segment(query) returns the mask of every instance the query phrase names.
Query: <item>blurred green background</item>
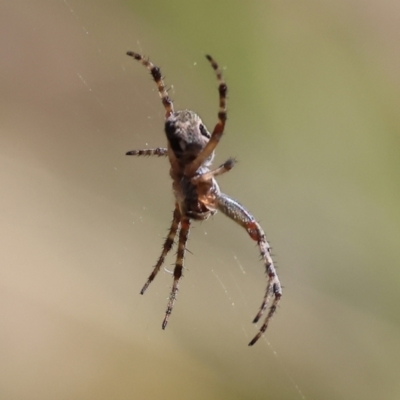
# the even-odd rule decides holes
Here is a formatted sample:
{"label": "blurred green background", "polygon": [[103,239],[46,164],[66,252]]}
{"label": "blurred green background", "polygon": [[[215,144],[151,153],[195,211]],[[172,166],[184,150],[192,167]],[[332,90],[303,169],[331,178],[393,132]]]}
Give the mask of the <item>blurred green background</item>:
{"label": "blurred green background", "polygon": [[[5,399],[344,399],[400,399],[399,241],[400,237],[399,141],[400,115],[400,13],[398,1],[182,1],[15,1],[0,4],[1,91],[0,98],[1,225],[2,263],[0,270],[0,398]],[[162,271],[143,297],[138,294],[156,260],[172,216],[173,201],[167,160],[124,157],[126,150],[164,145],[163,110],[154,84],[144,68],[125,55],[127,50],[140,51],[161,67],[176,108],[196,109],[210,129],[215,124],[218,104],[217,81],[203,54],[210,53],[222,66],[229,89],[228,124],[217,154],[216,164],[233,155],[240,161],[233,171],[219,179],[222,190],[243,203],[262,224],[273,247],[285,293],[281,305],[264,338],[251,348],[246,345],[258,329],[251,322],[262,300],[266,282],[256,246],[240,228],[219,214],[204,223],[196,223],[190,235],[185,275],[168,329],[160,330],[172,279],[168,271]],[[165,265],[172,269],[173,253]]]}

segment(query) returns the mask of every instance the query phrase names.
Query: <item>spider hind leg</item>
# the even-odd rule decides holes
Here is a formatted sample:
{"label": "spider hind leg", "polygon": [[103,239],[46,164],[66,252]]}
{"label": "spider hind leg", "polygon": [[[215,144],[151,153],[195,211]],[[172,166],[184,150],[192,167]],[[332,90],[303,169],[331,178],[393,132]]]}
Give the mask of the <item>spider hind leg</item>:
{"label": "spider hind leg", "polygon": [[179,282],[182,276],[182,273],[186,248],[186,244],[188,237],[190,229],[190,219],[186,217],[182,217],[180,221],[180,227],[178,247],[176,263],[173,274],[174,277],[173,284],[168,303],[167,308],[164,319],[162,325],[162,329],[165,329],[168,323],[169,318],[172,312],[179,288]]}
{"label": "spider hind leg", "polygon": [[264,263],[268,281],[263,301],[259,310],[253,322],[255,323],[260,319],[267,307],[270,298],[274,296],[273,300],[263,324],[254,338],[250,341],[249,346],[253,346],[266,330],[270,321],[275,313],[282,294],[282,289],[271,255],[270,247],[265,237],[265,234],[261,227],[250,213],[239,203],[224,194],[220,194],[217,199],[218,209],[224,214],[245,228],[251,238],[256,241],[259,247],[262,259]]}
{"label": "spider hind leg", "polygon": [[176,233],[179,228],[180,222],[180,212],[177,206],[174,211],[173,218],[169,232],[164,242],[162,252],[155,266],[154,267],[152,272],[148,278],[140,293],[143,295],[150,284],[154,279],[159,271],[161,267],[164,262],[166,256],[173,246]]}

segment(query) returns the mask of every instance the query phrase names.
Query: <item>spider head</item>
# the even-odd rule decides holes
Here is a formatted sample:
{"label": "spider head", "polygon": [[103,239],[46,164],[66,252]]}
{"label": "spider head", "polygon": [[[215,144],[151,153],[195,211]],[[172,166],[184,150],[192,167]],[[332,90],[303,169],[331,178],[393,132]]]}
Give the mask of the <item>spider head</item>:
{"label": "spider head", "polygon": [[[183,165],[186,165],[193,161],[209,141],[211,135],[199,116],[192,111],[188,110],[175,111],[166,119],[165,126],[165,131],[170,147],[179,163]],[[211,162],[214,155],[213,152],[205,163]]]}

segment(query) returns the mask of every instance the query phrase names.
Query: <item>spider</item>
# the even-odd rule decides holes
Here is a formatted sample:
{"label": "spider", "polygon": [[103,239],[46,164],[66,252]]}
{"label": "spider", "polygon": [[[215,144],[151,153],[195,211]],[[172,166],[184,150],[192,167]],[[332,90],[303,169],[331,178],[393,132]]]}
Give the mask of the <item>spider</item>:
{"label": "spider", "polygon": [[164,319],[162,325],[162,329],[166,328],[176,300],[183,268],[187,240],[192,220],[206,220],[218,210],[243,227],[252,239],[257,242],[267,277],[267,286],[262,303],[253,323],[257,323],[266,309],[270,298],[274,297],[263,324],[254,338],[250,341],[249,346],[253,346],[266,330],[271,319],[275,313],[282,294],[281,284],[277,275],[271,255],[271,250],[262,228],[252,215],[238,202],[221,192],[215,178],[231,170],[235,163],[235,158],[230,158],[216,169],[210,169],[214,156],[214,152],[223,134],[227,115],[226,106],[227,88],[220,68],[211,56],[205,55],[215,72],[219,86],[219,105],[218,120],[211,134],[195,112],[188,110],[175,111],[171,100],[164,84],[160,69],[141,55],[128,50],[127,55],[138,61],[146,67],[157,85],[160,98],[165,110],[165,132],[168,144],[166,148],[159,148],[128,151],[125,155],[144,156],[168,156],[170,164],[170,173],[175,201],[175,208],[173,214],[173,219],[161,253],[152,271],[140,293],[143,294],[159,272],[167,254],[173,247],[175,238],[178,234],[178,247],[173,275],[173,283]]}

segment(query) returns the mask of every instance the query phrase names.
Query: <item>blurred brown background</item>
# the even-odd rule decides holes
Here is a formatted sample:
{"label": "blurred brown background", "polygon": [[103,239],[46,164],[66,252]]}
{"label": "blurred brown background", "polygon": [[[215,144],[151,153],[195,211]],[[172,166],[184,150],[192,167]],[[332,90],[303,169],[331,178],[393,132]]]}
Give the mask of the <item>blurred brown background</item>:
{"label": "blurred brown background", "polygon": [[[0,399],[70,399],[400,399],[399,243],[400,11],[399,1],[213,1],[20,1],[0,4],[0,147],[1,175],[0,362]],[[242,229],[220,215],[194,226],[191,233],[185,275],[167,331],[160,330],[172,279],[168,272],[162,271],[143,297],[138,294],[156,260],[172,216],[173,202],[166,159],[134,159],[123,155],[130,149],[165,145],[162,108],[153,82],[144,68],[125,55],[126,50],[141,51],[161,67],[176,107],[197,110],[211,129],[216,120],[218,100],[216,79],[203,54],[211,53],[223,68],[229,91],[227,131],[218,150],[216,164],[233,155],[240,161],[233,171],[219,179],[222,190],[241,201],[260,221],[272,244],[284,290],[281,306],[265,337],[251,349],[247,345],[257,329],[251,322],[261,302],[266,282],[256,246]],[[172,268],[173,253],[165,266]]]}

